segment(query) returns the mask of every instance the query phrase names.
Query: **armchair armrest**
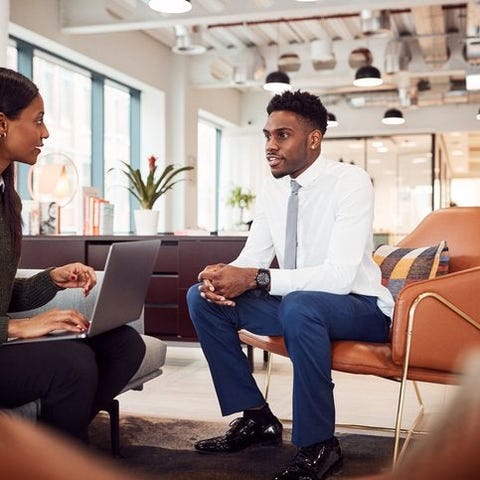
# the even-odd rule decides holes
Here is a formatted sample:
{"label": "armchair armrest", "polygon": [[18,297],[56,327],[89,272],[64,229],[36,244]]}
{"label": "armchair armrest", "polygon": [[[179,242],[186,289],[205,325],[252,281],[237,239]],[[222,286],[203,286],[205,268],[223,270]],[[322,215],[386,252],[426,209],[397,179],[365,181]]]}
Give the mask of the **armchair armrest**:
{"label": "armchair armrest", "polygon": [[408,336],[409,316],[412,316],[410,366],[454,372],[461,371],[461,358],[471,350],[480,347],[480,306],[476,297],[480,283],[480,267],[475,267],[433,279],[408,285],[399,293],[395,306],[392,331],[392,360],[401,366],[404,362]]}

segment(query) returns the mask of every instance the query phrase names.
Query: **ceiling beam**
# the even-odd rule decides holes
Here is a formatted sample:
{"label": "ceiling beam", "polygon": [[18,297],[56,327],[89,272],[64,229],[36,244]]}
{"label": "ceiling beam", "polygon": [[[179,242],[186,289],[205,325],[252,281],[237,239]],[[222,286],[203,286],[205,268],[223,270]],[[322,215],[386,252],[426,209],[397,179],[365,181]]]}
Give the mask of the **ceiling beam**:
{"label": "ceiling beam", "polygon": [[443,65],[448,59],[447,42],[445,36],[445,23],[442,8],[439,4],[434,6],[423,6],[411,8],[419,44],[426,63],[432,65]]}

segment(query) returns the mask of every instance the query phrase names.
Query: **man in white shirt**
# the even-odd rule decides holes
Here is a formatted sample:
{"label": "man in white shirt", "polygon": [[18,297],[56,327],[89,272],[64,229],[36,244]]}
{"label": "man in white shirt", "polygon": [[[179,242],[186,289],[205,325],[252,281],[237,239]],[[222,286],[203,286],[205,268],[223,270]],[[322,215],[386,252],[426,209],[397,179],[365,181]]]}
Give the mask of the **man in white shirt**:
{"label": "man in white shirt", "polygon": [[[258,443],[280,443],[282,436],[282,425],[270,410],[254,380],[236,332],[243,327],[257,334],[284,336],[294,370],[292,441],[299,449],[290,464],[275,476],[274,480],[318,480],[324,478],[341,464],[342,452],[335,435],[335,412],[331,374],[331,341],[342,339],[381,342],[388,341],[393,298],[381,282],[380,270],[372,259],[373,187],[368,174],[362,169],[353,165],[327,160],[320,156],[322,138],[326,131],[327,113],[319,98],[306,92],[296,91],[274,96],[267,106],[268,119],[264,128],[266,157],[272,173],[257,200],[255,216],[245,247],[233,263],[207,266],[199,275],[200,284],[191,287],[187,295],[190,314],[209,365],[223,416],[243,411],[243,416],[234,420],[225,435],[196,442],[195,448],[201,452],[232,452]],[[298,216],[296,234],[296,263],[293,268],[285,258],[287,211],[292,179],[298,183]],[[275,256],[281,268],[269,268]]]}

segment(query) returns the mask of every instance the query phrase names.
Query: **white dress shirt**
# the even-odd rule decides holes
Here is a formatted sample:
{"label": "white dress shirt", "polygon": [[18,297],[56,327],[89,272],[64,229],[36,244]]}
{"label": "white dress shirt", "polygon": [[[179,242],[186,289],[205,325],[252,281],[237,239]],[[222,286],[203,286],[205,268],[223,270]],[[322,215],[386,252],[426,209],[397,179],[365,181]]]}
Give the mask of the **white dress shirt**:
{"label": "white dress shirt", "polygon": [[293,270],[283,269],[287,204],[290,193],[290,176],[276,179],[272,176],[266,179],[263,189],[257,199],[255,217],[244,248],[232,264],[236,266],[268,268],[276,255],[280,269],[270,269],[271,278],[270,295],[284,295],[293,291],[321,291],[339,294],[354,293],[378,297],[378,305],[382,312],[391,317],[394,303],[392,295],[381,283],[381,271],[372,258],[373,244],[372,228],[373,224],[374,194],[370,177],[364,170],[356,166],[326,159],[320,156],[308,169],[295,179],[301,186],[299,193],[299,205],[297,231],[297,268]]}

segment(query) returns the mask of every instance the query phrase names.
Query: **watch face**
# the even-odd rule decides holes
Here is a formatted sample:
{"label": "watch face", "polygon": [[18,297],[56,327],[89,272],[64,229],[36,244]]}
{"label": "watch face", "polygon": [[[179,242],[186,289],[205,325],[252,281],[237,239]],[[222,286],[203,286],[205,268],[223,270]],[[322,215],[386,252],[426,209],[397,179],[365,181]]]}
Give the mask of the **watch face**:
{"label": "watch face", "polygon": [[265,287],[269,285],[270,281],[270,276],[268,272],[266,271],[259,271],[256,276],[256,282],[259,288],[260,287]]}

